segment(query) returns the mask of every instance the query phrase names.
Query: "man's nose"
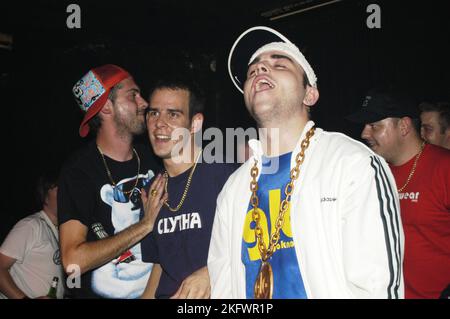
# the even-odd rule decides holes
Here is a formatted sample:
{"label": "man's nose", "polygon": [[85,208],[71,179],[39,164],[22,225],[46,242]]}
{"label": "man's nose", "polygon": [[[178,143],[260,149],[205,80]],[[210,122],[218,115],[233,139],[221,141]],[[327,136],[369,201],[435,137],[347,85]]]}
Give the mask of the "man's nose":
{"label": "man's nose", "polygon": [[264,62],[261,61],[256,64],[256,69],[255,69],[257,74],[266,73],[270,70],[269,69],[264,63]]}
{"label": "man's nose", "polygon": [[161,128],[167,126],[167,124],[163,116],[160,114],[156,119],[155,124],[157,128]]}
{"label": "man's nose", "polygon": [[367,123],[364,127],[363,131],[361,133],[361,138],[364,139],[368,139],[370,136],[370,127]]}
{"label": "man's nose", "polygon": [[138,103],[139,108],[146,109],[148,107],[148,103],[144,98],[140,97],[139,96]]}

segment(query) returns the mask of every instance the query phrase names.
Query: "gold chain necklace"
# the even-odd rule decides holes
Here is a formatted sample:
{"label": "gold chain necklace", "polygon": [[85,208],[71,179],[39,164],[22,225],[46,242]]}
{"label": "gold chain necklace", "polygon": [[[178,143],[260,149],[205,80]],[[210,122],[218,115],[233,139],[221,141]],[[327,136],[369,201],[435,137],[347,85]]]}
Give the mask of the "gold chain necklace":
{"label": "gold chain necklace", "polygon": [[419,152],[416,156],[411,170],[409,175],[404,185],[400,188],[398,190],[399,193],[403,191],[409,183],[415,172],[418,161],[421,155],[425,145],[425,141],[423,141]]}
{"label": "gold chain necklace", "polygon": [[[132,192],[137,186],[139,178],[140,166],[140,158],[138,154],[135,149],[136,148],[133,148],[133,152],[137,159],[138,164],[138,168],[135,183],[133,187],[129,190],[128,191],[122,190],[121,191],[124,195],[128,195],[132,193]],[[117,184],[115,182],[113,178],[110,170],[107,164],[103,153],[100,147],[97,144],[97,147],[101,156],[108,176],[113,187],[115,188]]]}
{"label": "gold chain necklace", "polygon": [[296,158],[296,166],[290,171],[290,180],[285,189],[286,198],[281,202],[279,214],[277,218],[275,231],[270,238],[268,247],[267,249],[263,239],[263,233],[260,222],[260,214],[258,210],[259,199],[257,195],[258,187],[257,179],[258,173],[257,161],[256,159],[251,171],[252,180],[250,184],[250,188],[252,192],[251,203],[253,207],[252,218],[256,225],[255,230],[255,234],[257,238],[257,242],[262,261],[261,267],[256,280],[254,288],[254,294],[256,299],[271,299],[273,291],[273,273],[271,265],[268,261],[273,254],[280,237],[280,231],[284,222],[284,217],[289,205],[294,188],[294,181],[298,179],[300,172],[300,167],[305,158],[305,152],[309,145],[311,137],[314,135],[315,127],[313,126],[306,134],[305,138],[301,143],[301,149]]}
{"label": "gold chain necklace", "polygon": [[[164,204],[169,210],[173,212],[177,212],[182,206],[184,202],[188,192],[191,183],[192,177],[202,152],[202,150],[200,150],[200,152],[192,168],[187,181],[182,197],[178,205],[174,208],[173,208],[169,205],[167,201],[164,202]],[[164,172],[165,182],[165,191],[168,195],[168,175],[167,171]]]}

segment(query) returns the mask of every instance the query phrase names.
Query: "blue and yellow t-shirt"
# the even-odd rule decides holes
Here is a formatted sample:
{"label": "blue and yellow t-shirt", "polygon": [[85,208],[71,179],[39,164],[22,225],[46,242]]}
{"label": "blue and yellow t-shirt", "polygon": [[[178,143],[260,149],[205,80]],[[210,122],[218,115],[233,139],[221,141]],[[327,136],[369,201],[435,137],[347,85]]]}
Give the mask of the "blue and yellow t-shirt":
{"label": "blue and yellow t-shirt", "polygon": [[[281,201],[285,198],[285,187],[290,179],[290,168],[291,152],[276,158],[263,158],[262,172],[258,181],[258,189],[257,193],[259,200],[260,225],[263,231],[263,239],[267,248],[271,234],[275,231],[275,226],[279,213]],[[274,279],[273,298],[307,298],[299,268],[294,246],[294,242],[292,236],[290,212],[290,206],[284,216],[284,222],[280,232],[280,238],[273,254],[269,261],[272,267]],[[242,261],[246,269],[246,294],[249,299],[254,298],[254,286],[261,264],[261,258],[254,229],[256,225],[252,218],[252,212],[253,208],[250,202],[246,217],[243,231],[242,252]],[[273,170],[276,166],[278,160],[278,170]]]}

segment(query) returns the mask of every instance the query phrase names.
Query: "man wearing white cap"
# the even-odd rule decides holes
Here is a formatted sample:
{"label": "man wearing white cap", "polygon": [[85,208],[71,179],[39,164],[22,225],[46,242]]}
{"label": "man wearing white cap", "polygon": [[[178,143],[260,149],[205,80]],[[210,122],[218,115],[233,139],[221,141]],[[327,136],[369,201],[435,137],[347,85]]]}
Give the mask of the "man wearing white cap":
{"label": "man wearing white cap", "polygon": [[244,32],[233,45],[229,58],[229,72],[235,86],[243,93],[247,108],[259,127],[267,130],[261,131],[260,141],[252,140],[249,144],[253,155],[228,180],[219,196],[208,259],[208,268],[211,280],[212,298],[403,298],[402,262],[403,258],[403,231],[401,227],[398,196],[395,191],[395,181],[385,161],[362,144],[342,134],[326,132],[319,128],[309,119],[309,110],[318,100],[317,78],[313,70],[299,49],[280,33],[267,27],[254,27]]}

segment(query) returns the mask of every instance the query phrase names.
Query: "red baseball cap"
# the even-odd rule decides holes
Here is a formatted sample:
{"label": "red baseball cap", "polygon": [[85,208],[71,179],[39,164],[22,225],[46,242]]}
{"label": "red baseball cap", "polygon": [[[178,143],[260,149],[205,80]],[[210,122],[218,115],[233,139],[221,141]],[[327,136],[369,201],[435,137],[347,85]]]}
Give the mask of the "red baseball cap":
{"label": "red baseball cap", "polygon": [[108,98],[111,88],[123,80],[131,76],[128,72],[118,66],[110,64],[108,64],[92,69],[79,80],[74,86],[72,90],[79,107],[86,113],[82,121],[79,130],[80,137],[85,137],[89,132],[89,127],[88,122],[102,109]]}

